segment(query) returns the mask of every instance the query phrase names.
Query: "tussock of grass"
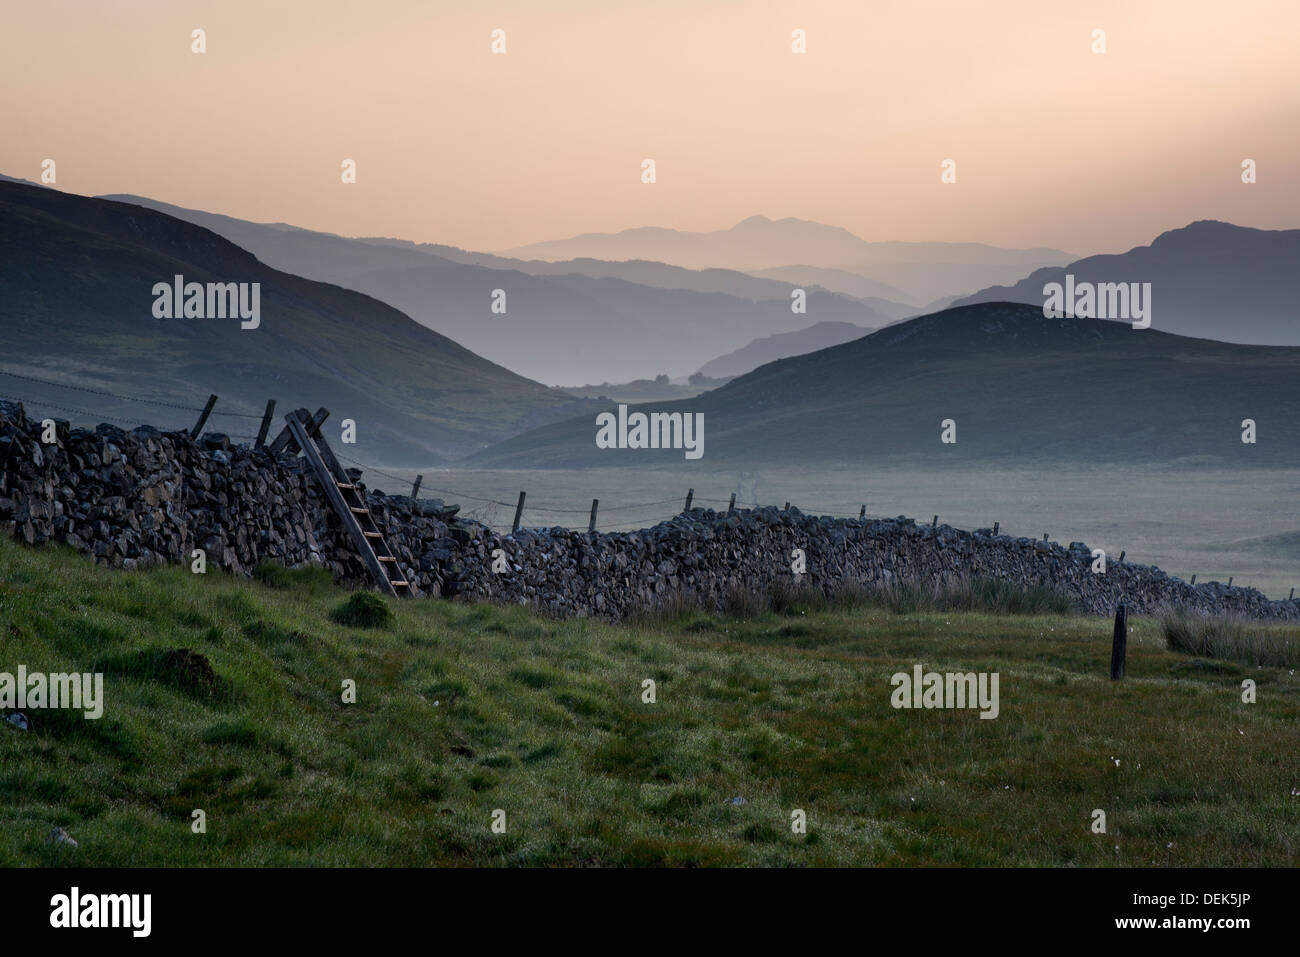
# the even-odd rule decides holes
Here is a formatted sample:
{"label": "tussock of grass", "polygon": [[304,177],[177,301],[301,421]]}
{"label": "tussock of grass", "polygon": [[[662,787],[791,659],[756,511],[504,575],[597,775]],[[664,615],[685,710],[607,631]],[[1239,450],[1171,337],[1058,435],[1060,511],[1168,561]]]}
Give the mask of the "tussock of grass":
{"label": "tussock of grass", "polygon": [[1170,650],[1205,658],[1229,660],[1256,666],[1293,668],[1300,664],[1300,630],[1294,625],[1266,623],[1230,617],[1208,617],[1180,607],[1167,610],[1161,617],[1161,626]]}
{"label": "tussock of grass", "polygon": [[377,595],[370,592],[359,591],[354,593],[331,613],[331,617],[336,623],[359,628],[378,628],[388,626],[392,622],[393,614],[385,601]]}

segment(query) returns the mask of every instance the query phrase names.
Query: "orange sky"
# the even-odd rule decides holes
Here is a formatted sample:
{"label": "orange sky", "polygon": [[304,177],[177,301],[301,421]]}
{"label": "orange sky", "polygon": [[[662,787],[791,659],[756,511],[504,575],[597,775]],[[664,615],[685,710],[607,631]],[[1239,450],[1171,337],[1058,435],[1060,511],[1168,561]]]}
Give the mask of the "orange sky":
{"label": "orange sky", "polygon": [[[44,1],[0,6],[0,172],[39,180],[41,159],[56,159],[59,188],[84,194],[126,192],[255,220],[288,222],[349,235],[385,235],[485,249],[642,225],[716,230],[754,214],[794,216],[843,226],[867,239],[980,241],[1009,246],[1054,246],[1081,253],[1122,250],[1195,219],[1216,218],[1259,227],[1300,227],[1300,57],[1289,48],[1300,34],[1297,0],[989,0],[859,0],[793,3],[731,0],[376,0]],[[640,183],[640,163],[647,156],[658,162],[658,183]],[[344,157],[358,160],[358,184],[339,182]],[[957,184],[940,184],[940,160],[957,160]],[[1259,162],[1258,184],[1240,183],[1241,160]],[[492,29],[506,30],[508,53],[490,53]],[[1106,30],[1108,53],[1090,52],[1092,29]],[[807,55],[789,50],[794,28],[807,31]],[[207,53],[189,52],[195,27],[207,31]]]}

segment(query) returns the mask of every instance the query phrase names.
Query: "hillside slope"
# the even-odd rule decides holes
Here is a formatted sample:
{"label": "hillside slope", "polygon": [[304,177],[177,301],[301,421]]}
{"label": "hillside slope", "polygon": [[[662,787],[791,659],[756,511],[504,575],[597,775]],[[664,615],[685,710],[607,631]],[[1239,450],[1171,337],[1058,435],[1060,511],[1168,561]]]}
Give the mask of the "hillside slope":
{"label": "hillside slope", "polygon": [[[13,183],[0,183],[0,322],[5,340],[0,370],[162,403],[200,406],[211,392],[221,397],[211,428],[236,434],[256,432],[256,419],[221,418],[226,412],[260,413],[267,399],[276,398],[282,413],[296,406],[329,406],[337,420],[353,418],[359,427],[356,454],[372,461],[427,463],[461,455],[534,424],[575,412],[582,404],[500,367],[368,296],[273,270],[244,250],[205,229],[140,207]],[[242,330],[238,319],[154,318],[154,283],[171,283],[178,273],[188,282],[260,282],[260,327]],[[0,375],[0,392],[25,399],[35,411],[44,403],[93,412],[93,422],[116,418],[128,424],[192,425],[195,414],[121,401]],[[90,422],[89,416],[68,412],[67,417]]]}
{"label": "hillside slope", "polygon": [[849,323],[818,322],[802,330],[757,339],[746,346],[712,360],[700,367],[699,373],[710,378],[724,378],[742,375],[764,364],[786,357],[804,354],[847,342],[869,334],[874,330]]}
{"label": "hillside slope", "polygon": [[[959,307],[900,323],[850,343],[767,364],[720,388],[683,402],[636,406],[633,410],[705,413],[705,464],[858,463],[905,460],[933,468],[950,463],[998,462],[1017,466],[1035,462],[1170,462],[1300,466],[1300,406],[1295,387],[1300,368],[1300,348],[1234,345],[1180,337],[1104,320],[1045,320],[1039,307],[1000,302]],[[491,466],[540,465],[555,467],[626,466],[684,460],[682,451],[596,448],[595,416],[585,416],[520,435],[471,457],[474,464]],[[957,443],[941,444],[941,421],[951,418],[957,422]],[[1241,421],[1255,419],[1259,442],[1243,445]]]}

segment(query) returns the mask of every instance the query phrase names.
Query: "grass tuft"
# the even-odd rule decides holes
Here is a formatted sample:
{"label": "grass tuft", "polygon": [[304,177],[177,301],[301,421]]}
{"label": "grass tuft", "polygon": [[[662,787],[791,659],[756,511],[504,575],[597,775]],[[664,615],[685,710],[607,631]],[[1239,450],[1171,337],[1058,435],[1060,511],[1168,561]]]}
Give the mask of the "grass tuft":
{"label": "grass tuft", "polygon": [[331,613],[332,620],[345,626],[361,628],[377,628],[389,626],[393,619],[392,611],[384,600],[372,592],[359,591],[354,593]]}
{"label": "grass tuft", "polygon": [[1293,625],[1264,623],[1237,618],[1204,616],[1182,607],[1167,609],[1159,619],[1168,649],[1202,658],[1229,660],[1260,667],[1293,668],[1300,664],[1300,631]]}

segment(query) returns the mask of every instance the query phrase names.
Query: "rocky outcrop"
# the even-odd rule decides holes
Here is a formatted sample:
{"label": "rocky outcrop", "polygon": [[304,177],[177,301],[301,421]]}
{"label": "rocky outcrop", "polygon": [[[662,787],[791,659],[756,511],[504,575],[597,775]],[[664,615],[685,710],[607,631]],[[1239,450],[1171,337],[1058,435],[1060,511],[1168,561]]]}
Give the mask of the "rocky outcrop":
{"label": "rocky outcrop", "polygon": [[[368,491],[369,504],[408,580],[417,585],[417,594],[525,604],[552,615],[618,618],[685,592],[720,609],[734,590],[761,591],[792,580],[792,552],[802,549],[808,566],[802,580],[830,592],[845,585],[984,577],[1059,590],[1088,612],[1108,615],[1121,600],[1138,614],[1173,603],[1212,613],[1275,619],[1300,619],[1300,601],[1271,601],[1256,590],[1211,582],[1192,586],[1153,567],[1109,560],[1105,573],[1094,573],[1092,551],[1083,543],[1059,544],[892,519],[844,520],[767,507],[724,514],[698,508],[647,529],[612,534],[525,528],[508,537],[457,516],[458,506]],[[325,565],[342,581],[368,585],[366,571],[304,459],[231,444],[224,436],[209,433],[196,442],[186,432],[163,432],[143,427],[129,432],[104,424],[91,431],[56,423],[55,443],[44,443],[40,423],[28,419],[21,406],[0,402],[0,532],[35,546],[50,541],[65,543],[105,564],[126,568],[190,561],[194,549],[203,549],[209,563],[246,575],[259,561]]]}

